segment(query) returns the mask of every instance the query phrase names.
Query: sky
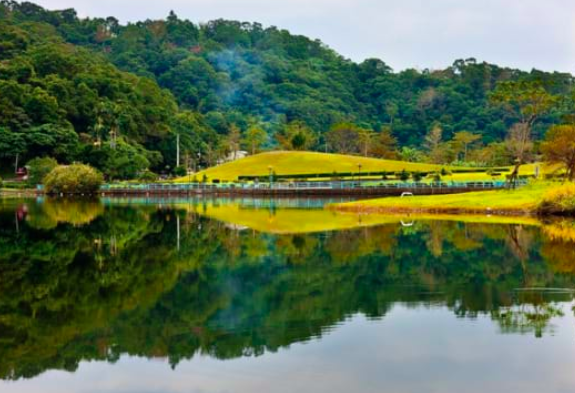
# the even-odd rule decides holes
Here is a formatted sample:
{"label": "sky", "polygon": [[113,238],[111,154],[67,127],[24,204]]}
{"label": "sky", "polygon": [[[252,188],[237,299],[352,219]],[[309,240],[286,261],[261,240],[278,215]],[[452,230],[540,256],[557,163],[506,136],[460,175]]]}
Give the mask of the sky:
{"label": "sky", "polygon": [[527,70],[534,68],[547,71],[575,72],[575,0],[160,0],[30,0],[49,9],[75,8],[81,16],[99,17],[114,16],[123,22],[165,18],[172,9],[181,18],[189,19],[197,23],[220,18],[262,23],[265,27],[272,25],[320,40],[344,56],[358,62],[371,57],[380,58],[397,71],[408,68],[429,69],[446,68],[455,60],[473,57],[480,61]]}

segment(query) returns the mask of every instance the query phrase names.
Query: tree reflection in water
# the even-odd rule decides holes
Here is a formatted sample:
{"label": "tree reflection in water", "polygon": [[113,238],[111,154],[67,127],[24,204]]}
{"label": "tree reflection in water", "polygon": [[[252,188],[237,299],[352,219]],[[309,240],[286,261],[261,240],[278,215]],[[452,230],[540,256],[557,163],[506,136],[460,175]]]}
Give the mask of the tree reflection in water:
{"label": "tree reflection in water", "polygon": [[[75,370],[81,360],[116,361],[122,354],[168,358],[172,366],[199,353],[222,359],[256,355],[320,336],[349,316],[360,312],[371,318],[383,318],[396,302],[418,306],[442,305],[461,318],[490,317],[504,333],[532,334],[539,337],[552,329],[552,319],[561,317],[560,303],[572,301],[572,293],[541,290],[545,288],[575,288],[575,270],[573,225],[568,221],[537,226],[462,223],[454,221],[419,221],[407,228],[395,223],[339,231],[276,235],[218,222],[192,210],[159,205],[139,206],[113,206],[94,201],[45,201],[41,203],[14,201],[0,206],[0,376],[5,379],[30,378],[50,369]],[[18,209],[26,212],[18,217],[18,231],[13,223]]]}

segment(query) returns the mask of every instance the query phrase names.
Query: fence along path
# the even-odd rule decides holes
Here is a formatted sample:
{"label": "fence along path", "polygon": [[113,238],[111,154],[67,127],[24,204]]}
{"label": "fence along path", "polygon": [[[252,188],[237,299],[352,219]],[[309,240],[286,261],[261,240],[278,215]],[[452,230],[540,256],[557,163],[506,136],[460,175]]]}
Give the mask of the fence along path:
{"label": "fence along path", "polygon": [[[293,182],[261,183],[222,183],[218,184],[194,183],[175,184],[171,183],[130,184],[106,184],[101,187],[101,194],[220,194],[269,194],[296,195],[300,194],[309,195],[341,195],[366,194],[399,195],[406,191],[418,194],[445,193],[443,194],[471,191],[502,189],[509,185],[503,181],[469,182],[434,182],[430,183],[416,182],[332,181],[324,182]],[[517,185],[526,185],[526,180],[520,180]]]}

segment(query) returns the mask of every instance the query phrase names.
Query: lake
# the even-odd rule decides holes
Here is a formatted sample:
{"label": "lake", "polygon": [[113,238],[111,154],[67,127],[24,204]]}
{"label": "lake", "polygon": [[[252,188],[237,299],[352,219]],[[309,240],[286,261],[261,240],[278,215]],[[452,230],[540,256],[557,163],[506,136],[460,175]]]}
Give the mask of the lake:
{"label": "lake", "polygon": [[336,213],[322,208],[326,201],[315,199],[258,200],[254,199],[152,199],[50,200],[0,200],[0,392],[92,392],[96,393],[217,392],[443,392],[575,392],[575,327],[574,308],[575,272],[575,224],[571,220],[541,222],[533,218],[489,217],[370,216]]}

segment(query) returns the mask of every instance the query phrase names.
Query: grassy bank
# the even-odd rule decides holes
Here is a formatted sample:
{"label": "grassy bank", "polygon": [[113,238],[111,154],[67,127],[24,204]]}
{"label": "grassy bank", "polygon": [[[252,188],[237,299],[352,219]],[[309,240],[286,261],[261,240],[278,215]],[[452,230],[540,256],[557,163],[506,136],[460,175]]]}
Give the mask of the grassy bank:
{"label": "grassy bank", "polygon": [[0,188],[0,198],[16,197],[29,196],[36,196],[37,194],[36,190],[35,189],[27,188],[20,189],[6,188]]}
{"label": "grassy bank", "polygon": [[[510,167],[494,176],[478,169],[477,173],[458,173],[473,170],[473,168],[455,167],[450,166],[379,159],[348,155],[293,151],[277,151],[258,154],[210,168],[197,173],[191,177],[186,176],[176,179],[175,182],[187,183],[191,178],[200,181],[206,176],[209,183],[216,179],[223,182],[230,182],[237,181],[240,176],[257,176],[266,178],[269,174],[271,168],[277,176],[310,174],[310,178],[317,180],[315,174],[351,173],[357,174],[361,165],[361,173],[376,172],[398,173],[404,170],[409,173],[416,172],[439,172],[445,169],[447,173],[442,176],[442,181],[478,181],[505,180],[505,176],[511,172]],[[536,166],[540,166],[541,173],[551,173],[557,168],[532,164],[521,166],[520,175],[534,175]]]}
{"label": "grassy bank", "polygon": [[340,211],[370,213],[435,213],[452,214],[457,213],[492,214],[508,214],[519,215],[536,214],[542,202],[546,196],[563,187],[555,183],[536,182],[525,187],[514,190],[504,190],[444,195],[384,198],[332,205],[328,208]]}
{"label": "grassy bank", "polygon": [[[441,170],[442,167],[438,165],[406,162],[337,154],[331,154],[312,152],[282,151],[264,153],[255,155],[207,169],[196,174],[196,178],[200,180],[206,175],[209,181],[216,179],[223,181],[236,181],[238,177],[247,175],[258,176],[268,176],[270,168],[278,175],[326,173],[340,172],[338,173],[350,172],[354,173],[358,172],[358,164],[363,172],[390,171],[428,171]],[[179,182],[189,182],[188,176],[175,180]]]}

